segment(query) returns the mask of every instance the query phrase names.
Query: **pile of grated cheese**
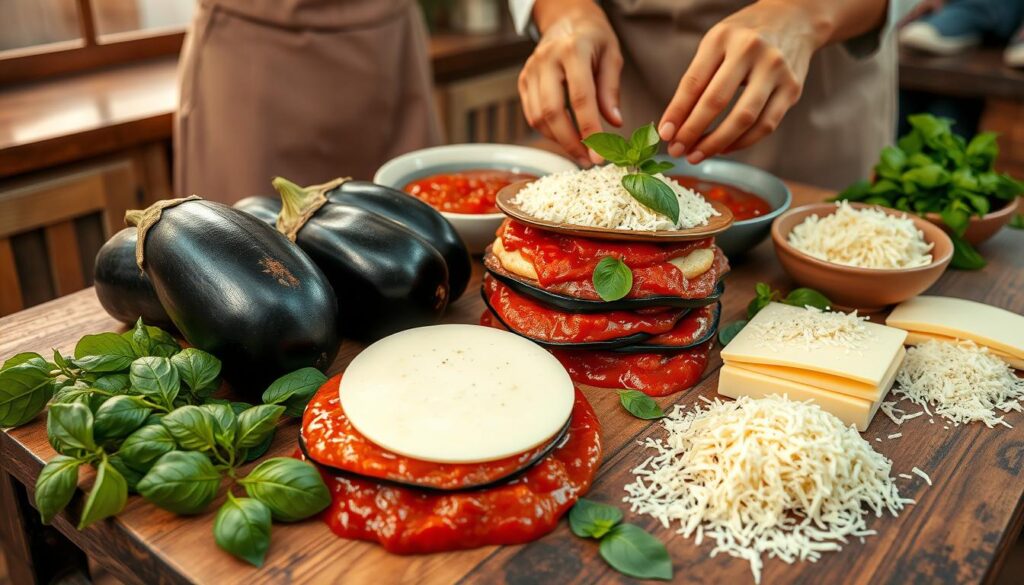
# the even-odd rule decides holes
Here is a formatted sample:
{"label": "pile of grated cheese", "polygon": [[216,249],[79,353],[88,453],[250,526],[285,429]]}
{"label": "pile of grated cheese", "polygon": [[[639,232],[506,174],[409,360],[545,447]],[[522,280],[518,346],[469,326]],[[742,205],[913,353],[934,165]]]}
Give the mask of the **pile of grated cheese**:
{"label": "pile of grated cheese", "polygon": [[613,165],[605,165],[585,170],[569,171],[545,176],[531,183],[519,191],[513,201],[523,212],[542,220],[582,226],[640,231],[653,231],[683,229],[706,225],[709,218],[719,214],[702,196],[660,173],[653,176],[666,183],[676,194],[680,210],[678,223],[674,223],[666,216],[656,213],[633,198],[622,185],[622,179],[629,171],[625,168]]}
{"label": "pile of grated cheese", "polygon": [[865,516],[870,510],[876,517],[888,512],[895,516],[912,500],[901,498],[891,476],[891,461],[873,449],[854,428],[845,426],[840,419],[809,402],[797,402],[775,395],[759,399],[744,397],[729,402],[715,401],[688,411],[678,405],[663,423],[669,435],[663,440],[648,439],[646,445],[658,452],[634,470],[637,479],[625,487],[632,512],[650,514],[667,527],[677,522],[684,537],[695,535],[698,546],[705,536],[716,541],[711,556],[721,552],[748,560],[756,582],[760,582],[763,553],[790,563],[799,560],[817,561],[823,552],[839,550],[849,537],[865,537],[876,533],[867,528]]}
{"label": "pile of grated cheese", "polygon": [[759,344],[769,347],[776,347],[789,350],[795,345],[807,349],[828,346],[852,349],[860,347],[868,338],[868,331],[864,324],[867,318],[858,316],[856,310],[851,313],[824,311],[811,306],[806,306],[803,311],[787,311],[781,315],[753,320],[748,326],[753,328]]}
{"label": "pile of grated cheese", "polygon": [[813,214],[792,229],[787,240],[795,249],[820,260],[848,266],[879,269],[896,269],[926,266],[932,262],[931,250],[933,246],[925,241],[922,233],[908,216],[896,217],[888,214],[881,210],[868,208],[856,209],[846,201],[841,201],[833,214],[823,217]]}
{"label": "pile of grated cheese", "polygon": [[1024,395],[1024,380],[1017,377],[1010,366],[990,353],[987,348],[968,341],[955,343],[931,340],[909,349],[897,375],[894,394],[902,396],[919,405],[931,416],[931,410],[956,424],[980,421],[991,427],[999,424],[1011,427],[997,411],[1022,411],[1021,399]]}

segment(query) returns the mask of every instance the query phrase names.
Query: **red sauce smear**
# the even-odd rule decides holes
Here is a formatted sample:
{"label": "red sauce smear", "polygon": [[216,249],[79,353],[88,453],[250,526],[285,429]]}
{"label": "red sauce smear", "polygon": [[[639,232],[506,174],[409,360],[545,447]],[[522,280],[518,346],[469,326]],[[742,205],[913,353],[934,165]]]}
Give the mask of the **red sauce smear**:
{"label": "red sauce smear", "polygon": [[503,170],[476,169],[449,173],[435,174],[415,180],[405,185],[404,191],[420,199],[440,211],[467,214],[476,214],[499,213],[494,200],[499,190],[514,182],[537,179],[536,175]]}
{"label": "red sauce smear", "polygon": [[[665,396],[691,388],[699,381],[707,366],[709,356],[714,340],[710,340],[699,346],[673,354],[651,353],[627,354],[608,351],[547,350],[563,364],[574,383],[613,389],[625,388],[635,389],[651,396]],[[481,325],[504,329],[492,313],[485,310],[480,319]]]}
{"label": "red sauce smear", "polygon": [[355,429],[342,408],[338,392],[341,374],[329,379],[313,397],[304,413],[301,433],[309,458],[318,464],[374,478],[447,490],[458,489],[494,482],[515,473],[545,450],[545,445],[512,457],[478,464],[447,464],[423,461],[396,454],[373,443]]}
{"label": "red sauce smear", "polygon": [[372,480],[336,476],[321,467],[321,472],[332,494],[332,503],[322,516],[333,532],[340,537],[376,541],[391,553],[408,554],[430,553],[492,545],[513,545],[535,540],[555,529],[560,519],[589,488],[597,471],[601,457],[600,428],[594,411],[582,393],[578,389],[570,426],[564,443],[522,475],[504,484],[481,490],[451,493],[435,492],[380,484]]}
{"label": "red sauce smear", "polygon": [[715,260],[710,270],[693,279],[687,279],[677,267],[669,263],[671,259],[684,256],[697,249],[713,247],[713,238],[668,244],[630,243],[574,237],[538,229],[507,219],[496,233],[507,251],[519,251],[536,268],[538,286],[550,291],[583,299],[600,299],[592,283],[593,270],[601,259],[607,256],[617,257],[630,267],[633,274],[633,286],[626,298],[640,298],[652,296],[675,296],[683,298],[703,298],[712,294],[720,276],[728,270],[728,262],[723,254],[715,247]]}
{"label": "red sauce smear", "polygon": [[581,343],[611,340],[639,333],[657,334],[666,333],[672,330],[684,311],[672,310],[655,312],[613,311],[601,313],[570,313],[552,309],[528,297],[519,294],[487,274],[483,286],[489,302],[501,320],[517,333],[538,340],[553,343]]}
{"label": "red sauce smear", "polygon": [[721,202],[731,210],[736,221],[740,221],[757,217],[771,212],[771,205],[762,198],[750,192],[734,186],[683,175],[673,175],[669,177],[681,185],[697,192],[708,200]]}

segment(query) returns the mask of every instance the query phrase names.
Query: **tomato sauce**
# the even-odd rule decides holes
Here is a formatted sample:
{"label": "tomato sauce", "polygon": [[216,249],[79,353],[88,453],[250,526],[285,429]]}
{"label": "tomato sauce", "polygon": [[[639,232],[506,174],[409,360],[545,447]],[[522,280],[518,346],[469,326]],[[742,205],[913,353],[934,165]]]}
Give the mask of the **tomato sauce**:
{"label": "tomato sauce", "polygon": [[515,182],[537,179],[536,175],[502,170],[476,169],[449,173],[436,174],[418,179],[405,185],[404,191],[420,199],[440,211],[467,214],[476,214],[499,213],[495,201],[497,193],[504,187]]}
{"label": "tomato sauce", "polygon": [[479,464],[447,464],[423,461],[396,454],[374,444],[354,428],[341,406],[338,389],[341,377],[339,373],[321,387],[311,400],[304,413],[301,434],[307,454],[312,461],[321,465],[373,478],[448,490],[487,484],[504,478],[522,469],[524,465],[536,459],[546,449],[545,445],[509,458]]}
{"label": "tomato sauce", "polygon": [[484,279],[484,290],[490,305],[504,323],[519,334],[545,342],[556,343],[585,343],[611,340],[640,333],[658,334],[670,332],[685,311],[677,309],[656,312],[612,311],[601,313],[569,313],[552,309],[528,297],[517,293],[487,274]]}
{"label": "tomato sauce", "polygon": [[713,238],[668,244],[630,243],[573,237],[537,229],[519,222],[506,220],[496,233],[508,252],[518,251],[532,263],[537,273],[539,286],[550,291],[578,298],[596,300],[600,298],[595,289],[592,280],[593,271],[599,261],[606,256],[615,256],[629,266],[633,274],[633,285],[626,298],[640,298],[652,296],[675,296],[683,298],[705,298],[713,292],[720,276],[728,270],[728,261],[716,247],[714,264],[709,270],[693,279],[687,279],[677,267],[669,263],[671,259],[684,256],[697,249],[713,247]]}
{"label": "tomato sauce", "polygon": [[731,185],[720,183],[683,175],[673,175],[669,177],[681,185],[697,192],[707,199],[713,201],[719,201],[731,210],[736,221],[751,219],[771,212],[771,205],[762,198],[750,192]]}
{"label": "tomato sauce", "polygon": [[597,471],[601,457],[600,428],[593,409],[580,391],[576,389],[576,398],[568,433],[563,443],[528,471],[507,483],[480,490],[450,493],[436,492],[381,484],[372,480],[333,475],[321,467],[321,472],[332,494],[332,503],[322,515],[332,532],[341,537],[377,541],[389,552],[400,554],[430,553],[492,545],[510,545],[533,541],[553,530],[560,519],[589,488]]}

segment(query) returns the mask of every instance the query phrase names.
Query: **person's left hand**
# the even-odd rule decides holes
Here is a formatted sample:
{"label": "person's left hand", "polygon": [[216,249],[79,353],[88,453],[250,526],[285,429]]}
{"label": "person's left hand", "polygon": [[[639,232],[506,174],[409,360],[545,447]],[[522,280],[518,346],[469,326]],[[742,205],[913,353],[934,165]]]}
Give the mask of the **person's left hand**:
{"label": "person's left hand", "polygon": [[[661,138],[669,142],[668,153],[674,157],[687,153],[688,161],[694,164],[717,154],[742,149],[755,143],[773,132],[785,114],[800,97],[811,56],[823,43],[826,31],[805,8],[784,0],[760,0],[727,17],[711,28],[702,40],[695,56],[679,85],[658,126]],[[739,91],[739,97],[731,110],[714,130],[705,134],[710,125],[729,105]]]}

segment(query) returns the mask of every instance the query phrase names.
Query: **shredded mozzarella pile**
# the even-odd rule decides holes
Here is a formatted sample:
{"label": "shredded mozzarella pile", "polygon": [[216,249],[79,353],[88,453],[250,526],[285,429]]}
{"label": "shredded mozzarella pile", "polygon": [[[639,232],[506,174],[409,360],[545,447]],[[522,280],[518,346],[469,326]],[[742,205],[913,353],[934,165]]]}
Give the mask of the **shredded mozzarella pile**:
{"label": "shredded mozzarella pile", "polygon": [[629,170],[613,165],[606,165],[578,171],[570,171],[544,176],[520,190],[513,201],[524,212],[538,219],[574,225],[640,231],[652,231],[682,229],[705,225],[710,217],[719,214],[702,196],[660,173],[653,176],[666,183],[676,194],[680,210],[678,223],[674,223],[668,218],[651,210],[632,197],[622,185],[622,180]]}
{"label": "shredded mozzarella pile", "polygon": [[756,582],[760,582],[763,553],[790,563],[799,560],[817,561],[824,551],[839,550],[848,537],[864,537],[875,533],[866,526],[865,515],[868,510],[880,517],[885,511],[895,515],[913,500],[901,498],[890,474],[892,462],[874,450],[852,426],[846,427],[840,419],[809,402],[797,402],[775,395],[760,399],[744,397],[728,402],[715,401],[688,412],[678,405],[663,423],[669,435],[663,440],[648,439],[646,445],[658,452],[634,470],[637,479],[625,487],[632,512],[650,514],[667,527],[678,522],[681,535],[709,536],[716,541],[711,556],[723,552],[749,561]]}
{"label": "shredded mozzarella pile", "polygon": [[798,250],[815,258],[833,263],[857,267],[881,269],[900,269],[929,265],[932,261],[931,250],[933,246],[925,241],[922,233],[908,216],[896,217],[877,209],[866,208],[857,209],[842,200],[833,214],[823,217],[812,215],[793,228],[788,237],[789,243]]}
{"label": "shredded mozzarella pile", "polygon": [[1010,427],[1001,415],[996,414],[996,409],[1006,412],[1022,410],[1021,399],[1024,395],[1024,381],[1016,376],[1010,366],[990,353],[986,348],[967,341],[956,343],[931,340],[923,344],[909,348],[896,378],[897,385],[894,392],[921,406],[930,415],[929,405],[938,414],[957,424],[981,421],[989,427],[1000,424]]}
{"label": "shredded mozzarella pile", "polygon": [[809,348],[828,346],[855,349],[868,339],[868,331],[864,324],[866,317],[859,317],[856,311],[850,313],[823,311],[811,306],[806,306],[804,311],[788,311],[781,315],[766,319],[756,319],[747,326],[752,326],[761,345],[783,349],[792,349],[793,345]]}

